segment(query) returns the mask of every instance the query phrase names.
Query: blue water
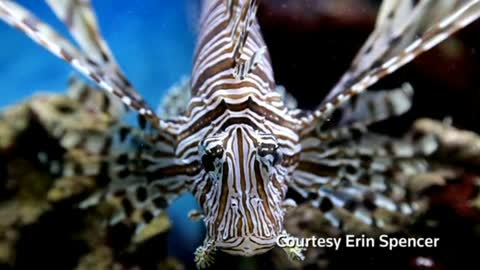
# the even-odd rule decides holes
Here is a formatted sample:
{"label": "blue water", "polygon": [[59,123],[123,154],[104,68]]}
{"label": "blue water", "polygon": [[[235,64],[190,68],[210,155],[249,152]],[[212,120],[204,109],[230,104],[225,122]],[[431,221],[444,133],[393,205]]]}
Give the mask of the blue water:
{"label": "blue water", "polygon": [[[164,95],[166,90],[184,75],[188,75],[191,70],[195,38],[196,13],[198,14],[198,0],[133,0],[129,1],[107,0],[93,0],[103,34],[124,71],[145,99],[154,107]],[[0,22],[0,108],[26,98],[39,90],[60,92],[66,88],[67,78],[74,73],[67,64],[34,43],[22,33]],[[176,202],[169,211],[174,223],[170,238],[176,238],[170,241],[173,253],[189,254],[199,242],[201,224],[188,221],[186,217],[188,210],[196,205],[191,196],[185,196]],[[27,7],[43,20],[50,24],[62,34],[67,35],[66,29],[56,18],[44,2],[36,0],[22,0],[18,2]]]}

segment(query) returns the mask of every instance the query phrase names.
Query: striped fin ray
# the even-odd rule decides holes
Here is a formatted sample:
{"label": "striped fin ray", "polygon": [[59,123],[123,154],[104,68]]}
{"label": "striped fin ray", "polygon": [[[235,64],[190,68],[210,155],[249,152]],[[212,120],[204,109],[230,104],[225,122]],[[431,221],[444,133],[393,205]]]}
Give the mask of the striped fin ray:
{"label": "striped fin ray", "polygon": [[93,11],[89,0],[46,0],[47,3],[57,16],[68,28],[73,37],[85,53],[90,58],[98,63],[116,65],[114,57],[112,54],[110,49],[101,35],[94,11]]}
{"label": "striped fin ray", "polygon": [[240,0],[224,0],[226,1],[227,9],[228,14],[230,19],[233,18],[233,17],[235,13],[235,8],[239,5],[238,1]]}
{"label": "striped fin ray", "polygon": [[249,33],[254,23],[258,5],[256,0],[246,0],[242,6],[240,1],[229,1],[227,8],[227,10],[230,14],[231,18],[230,19],[232,25],[232,29],[231,36],[232,34],[233,52],[233,57],[238,65],[244,52],[244,47],[247,41]]}
{"label": "striped fin ray", "polygon": [[262,47],[258,50],[254,52],[252,56],[248,57],[248,59],[237,64],[235,68],[234,76],[238,79],[242,80],[256,68],[259,63],[266,52],[266,46]]}
{"label": "striped fin ray", "polygon": [[[403,162],[408,165],[408,161],[417,157],[420,158],[429,154],[436,149],[435,141],[429,137],[422,138],[415,142],[404,140],[397,141],[379,136],[374,136],[370,133],[362,135],[365,137],[354,142],[347,140],[340,142],[335,141],[329,143],[315,137],[310,137],[302,139],[302,145],[305,149],[300,156],[300,163],[295,176],[301,178],[306,181],[298,182],[303,187],[307,187],[314,184],[313,188],[319,188],[322,184],[336,185],[342,181],[346,180],[355,182],[359,173],[367,173],[370,175],[379,174],[383,174],[395,167],[397,169],[402,169],[397,166]],[[304,191],[300,193],[307,195]]]}
{"label": "striped fin ray", "polygon": [[361,186],[353,185],[345,185],[335,188],[322,187],[318,192],[316,199],[312,197],[311,204],[322,211],[324,218],[333,226],[344,231],[348,231],[357,230],[362,227],[357,225],[367,226],[368,230],[380,229],[384,231],[394,230],[400,226],[404,225],[408,217],[414,215],[420,208],[420,204],[393,200],[390,198],[370,190]]}
{"label": "striped fin ray", "polygon": [[110,152],[103,161],[101,173],[110,179],[108,186],[103,190],[86,199],[81,205],[82,209],[103,202],[114,205],[116,212],[109,223],[112,225],[122,222],[136,226],[136,234],[140,233],[154,218],[163,213],[165,208],[181,194],[189,189],[191,175],[190,170],[196,170],[187,166],[183,166],[176,161],[172,139],[160,134],[147,133],[142,129],[138,129],[125,126],[120,126],[114,130],[114,134],[112,138],[112,144],[117,146],[111,148]]}
{"label": "striped fin ray", "polygon": [[89,0],[46,0],[50,7],[66,26],[87,57],[91,59],[100,65],[101,71],[105,77],[120,88],[140,99],[132,85],[123,73],[117,63],[110,49],[101,34],[94,11]]}
{"label": "striped fin ray", "polygon": [[318,207],[323,211],[327,220],[337,227],[342,227],[348,219],[353,219],[365,225],[386,229],[394,225],[388,223],[384,217],[405,216],[414,214],[418,207],[415,202],[419,199],[412,196],[407,189],[406,178],[428,169],[428,164],[422,159],[436,150],[436,141],[431,137],[426,136],[415,140],[409,138],[402,140],[396,140],[368,133],[363,135],[361,139],[355,141],[347,140],[340,144],[330,144],[313,136],[308,138],[304,138],[302,142],[304,149],[300,156],[300,163],[293,175],[292,189],[311,202],[313,206]]}
{"label": "striped fin ray", "polygon": [[[265,56],[267,52],[266,46],[262,46],[252,53],[250,54],[244,49],[247,42],[250,32],[254,26],[258,4],[256,0],[247,0],[243,5],[236,1],[229,1],[227,4],[227,10],[231,15],[230,21],[232,25],[232,30],[233,58],[235,61],[234,77],[237,79],[242,80],[255,69]],[[240,11],[236,12],[237,8]]]}
{"label": "striped fin ray", "polygon": [[103,190],[83,202],[83,207],[105,201],[114,205],[118,212],[112,217],[112,223],[124,221],[137,225],[139,232],[148,222],[161,213],[165,207],[181,193],[188,189],[189,173],[182,173],[183,168],[175,161],[173,138],[162,132],[158,133],[145,127],[145,120],[139,117],[138,128],[123,125],[119,121],[122,114],[121,104],[116,104],[110,95],[87,85],[81,80],[73,78],[67,96],[54,95],[33,100],[30,106],[36,118],[53,138],[58,140],[65,153],[59,157],[50,157],[48,153],[42,153],[39,160],[49,167],[52,174],[62,177],[91,177],[97,180],[98,186],[106,186]]}
{"label": "striped fin ray", "polygon": [[[375,30],[356,58],[352,67],[334,88],[323,102],[317,108],[313,113],[303,118],[303,126],[311,127],[314,122],[327,118],[336,108],[357,94],[364,92],[367,88],[411,61],[421,54],[429,50],[459,30],[465,27],[477,19],[480,15],[480,0],[460,1],[449,10],[448,15],[423,31],[417,32],[422,29],[417,25],[431,13],[430,0],[424,0],[415,5],[406,6],[408,1],[398,1],[392,0],[383,2],[378,19],[378,23]],[[445,12],[445,6],[441,6],[443,12]],[[437,3],[442,1],[434,1]]]}
{"label": "striped fin ray", "polygon": [[399,53],[399,51],[415,39],[415,35],[419,34],[421,23],[420,25],[421,16],[433,5],[433,1],[423,1],[414,9],[412,0],[405,1],[384,1],[379,11],[376,24],[375,29],[363,46],[357,54],[349,70],[343,76],[340,81],[331,92],[327,95],[326,100],[330,99],[353,84],[355,80],[363,75],[370,69],[374,67],[376,61],[391,57]]}
{"label": "striped fin ray", "polygon": [[80,51],[68,41],[56,32],[49,26],[38,19],[34,15],[14,1],[6,0],[0,0],[0,18],[13,27],[18,29],[23,32],[34,41],[61,59],[69,63],[72,67],[83,75],[93,80],[104,90],[117,96],[128,107],[137,111],[151,121],[156,126],[164,124],[154,113],[140,96],[129,90],[122,88],[122,85],[118,85],[107,76],[108,72],[104,70],[100,63],[96,62],[91,56],[87,56]]}
{"label": "striped fin ray", "polygon": [[135,236],[138,236],[146,226],[158,216],[162,214],[169,205],[179,194],[163,193],[157,188],[150,185],[144,181],[133,181],[123,182],[123,185],[116,184],[111,186],[107,192],[101,192],[97,193],[85,200],[80,205],[81,208],[88,208],[101,202],[105,202],[114,207],[115,211],[110,219],[109,224],[111,226],[122,223],[135,227]]}
{"label": "striped fin ray", "polygon": [[399,88],[390,90],[374,91],[366,91],[363,95],[357,96],[334,110],[330,117],[324,121],[319,123],[317,127],[318,136],[324,140],[332,140],[350,138],[357,132],[363,133],[367,131],[368,127],[373,124],[390,118],[396,116],[400,116],[409,110],[412,104],[413,90],[410,84],[406,83]]}

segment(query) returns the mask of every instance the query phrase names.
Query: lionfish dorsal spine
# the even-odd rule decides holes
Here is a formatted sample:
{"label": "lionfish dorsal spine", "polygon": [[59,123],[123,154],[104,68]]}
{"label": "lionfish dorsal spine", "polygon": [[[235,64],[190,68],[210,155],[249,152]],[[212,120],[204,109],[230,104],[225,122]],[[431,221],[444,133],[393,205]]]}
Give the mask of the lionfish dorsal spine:
{"label": "lionfish dorsal spine", "polygon": [[[162,120],[158,119],[154,112],[143,99],[134,89],[127,79],[121,74],[120,70],[113,60],[113,56],[109,54],[109,50],[105,43],[103,42],[93,16],[93,12],[87,1],[59,1],[52,0],[48,2],[51,6],[55,5],[54,11],[67,25],[76,39],[86,51],[80,50],[57,32],[51,27],[33,15],[30,11],[13,1],[7,0],[0,0],[0,18],[10,25],[20,30],[41,46],[45,48],[59,58],[69,63],[72,67],[83,75],[95,82],[101,89],[118,97],[127,107],[132,109],[143,115],[156,126],[160,126],[165,125]],[[84,35],[80,33],[86,28],[94,33],[91,35]],[[80,25],[73,25],[71,14],[75,14],[74,21]],[[72,9],[75,13],[67,12],[64,8]],[[101,55],[102,62],[99,62],[98,54]],[[79,14],[91,14],[83,17]],[[104,63],[110,63],[110,68]]]}
{"label": "lionfish dorsal spine", "polygon": [[[303,125],[312,128],[312,124],[327,118],[337,107],[348,101],[353,97],[363,92],[369,87],[388,75],[414,60],[423,53],[429,50],[480,17],[480,1],[476,0],[464,1],[455,1],[456,5],[452,6],[449,14],[425,30],[421,30],[422,17],[427,16],[431,9],[431,4],[435,1],[424,0],[414,5],[409,5],[409,12],[395,12],[395,7],[392,3],[399,3],[404,1],[383,1],[377,27],[354,61],[353,67],[342,78],[313,113],[303,118]],[[369,64],[355,72],[356,65],[367,58]],[[398,24],[394,27],[385,27],[386,24],[393,24],[403,18],[408,24]],[[386,41],[386,45],[379,47],[377,45]],[[412,14],[413,18],[406,18]],[[434,4],[442,4],[438,1]],[[421,33],[419,38],[417,32]]]}
{"label": "lionfish dorsal spine", "polygon": [[[261,74],[262,78],[258,78],[259,83],[265,82],[269,85],[262,91],[270,91],[274,88],[273,75],[268,58],[268,53],[260,32],[260,29],[256,18],[257,2],[250,0],[242,0],[220,1],[204,1],[203,14],[201,20],[201,29],[198,41],[192,76],[192,89],[193,93],[197,93],[204,92],[205,84],[207,77],[213,80],[212,76],[216,75],[216,81],[219,82],[218,77],[225,78],[231,76],[230,80],[243,79],[257,69],[262,69],[256,73]],[[221,69],[223,73],[217,71],[217,69]]]}

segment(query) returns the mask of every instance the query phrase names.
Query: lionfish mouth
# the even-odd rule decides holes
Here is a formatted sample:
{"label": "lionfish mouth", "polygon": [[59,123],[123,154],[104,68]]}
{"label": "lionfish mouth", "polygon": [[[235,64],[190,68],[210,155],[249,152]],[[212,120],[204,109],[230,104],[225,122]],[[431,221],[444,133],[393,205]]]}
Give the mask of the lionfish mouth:
{"label": "lionfish mouth", "polygon": [[252,256],[261,254],[266,252],[276,246],[276,237],[270,238],[261,238],[254,236],[250,236],[248,237],[238,238],[230,242],[225,241],[223,242],[217,242],[216,244],[219,249],[226,253],[233,255]]}

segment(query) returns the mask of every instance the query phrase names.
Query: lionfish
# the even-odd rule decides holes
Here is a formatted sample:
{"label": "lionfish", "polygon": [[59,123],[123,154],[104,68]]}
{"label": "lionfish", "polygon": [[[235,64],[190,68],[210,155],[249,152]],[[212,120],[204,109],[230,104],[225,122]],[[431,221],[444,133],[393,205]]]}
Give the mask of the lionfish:
{"label": "lionfish", "polygon": [[[378,219],[377,210],[410,215],[416,210],[404,193],[401,185],[392,180],[392,171],[398,169],[400,163],[428,153],[428,149],[412,143],[397,147],[388,142],[365,141],[369,136],[368,125],[402,113],[409,109],[412,92],[408,85],[389,91],[366,91],[369,87],[474,21],[480,16],[480,0],[435,1],[431,0],[386,0],[382,2],[374,31],[360,50],[349,69],[321,103],[312,111],[296,109],[288,99],[289,95],[281,92],[275,82],[270,58],[256,15],[258,4],[256,0],[204,0],[199,27],[199,35],[191,77],[181,95],[189,95],[188,105],[178,106],[178,116],[163,118],[152,110],[121,71],[101,34],[89,0],[50,0],[46,1],[68,28],[79,47],[75,46],[14,1],[0,0],[0,18],[26,35],[80,72],[139,116],[139,128],[118,127],[112,136],[96,146],[108,157],[103,168],[113,180],[104,192],[86,201],[86,205],[109,199],[117,201],[121,209],[111,222],[129,219],[136,221],[139,231],[184,192],[192,192],[201,206],[201,211],[191,213],[192,218],[204,219],[207,237],[195,253],[195,262],[200,269],[213,264],[215,250],[243,256],[250,256],[263,253],[274,247],[278,236],[286,234],[283,223],[286,210],[296,206],[296,202],[286,196],[287,190],[295,191],[314,207],[318,207],[332,225],[341,228],[346,213],[369,226],[381,228],[388,226],[387,221]],[[303,259],[302,247],[284,247],[291,259]],[[114,142],[132,145],[134,150],[117,150]],[[85,144],[89,137],[77,143]],[[74,173],[83,173],[77,167]]]}

